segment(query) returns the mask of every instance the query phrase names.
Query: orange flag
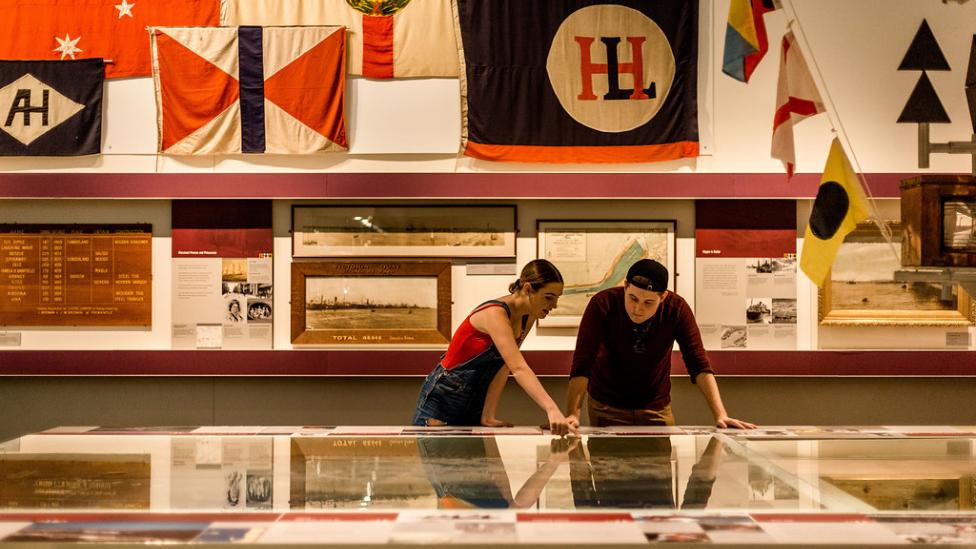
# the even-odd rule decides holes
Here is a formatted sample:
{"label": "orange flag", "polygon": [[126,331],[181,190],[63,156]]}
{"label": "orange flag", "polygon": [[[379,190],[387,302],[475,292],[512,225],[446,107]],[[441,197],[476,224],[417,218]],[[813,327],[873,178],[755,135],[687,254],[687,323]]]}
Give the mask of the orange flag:
{"label": "orange flag", "polygon": [[0,20],[0,58],[11,60],[58,60],[102,58],[112,62],[106,64],[106,78],[149,76],[151,72],[148,26],[211,26],[219,24],[219,0],[10,0],[5,2]]}

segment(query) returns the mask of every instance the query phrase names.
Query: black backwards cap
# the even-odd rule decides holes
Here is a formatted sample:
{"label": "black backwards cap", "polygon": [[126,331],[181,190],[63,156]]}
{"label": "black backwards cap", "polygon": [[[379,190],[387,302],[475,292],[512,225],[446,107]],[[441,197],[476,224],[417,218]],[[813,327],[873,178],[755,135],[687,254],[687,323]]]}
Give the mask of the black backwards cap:
{"label": "black backwards cap", "polygon": [[663,292],[667,290],[669,275],[667,268],[659,262],[649,259],[641,259],[632,265],[628,271],[626,277],[627,282],[639,288],[656,292]]}

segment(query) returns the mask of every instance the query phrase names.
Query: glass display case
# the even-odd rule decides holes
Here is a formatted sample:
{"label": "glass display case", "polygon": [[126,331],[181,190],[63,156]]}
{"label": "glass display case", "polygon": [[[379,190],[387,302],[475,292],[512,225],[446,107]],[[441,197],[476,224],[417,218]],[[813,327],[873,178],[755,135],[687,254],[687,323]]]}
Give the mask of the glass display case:
{"label": "glass display case", "polygon": [[640,545],[650,542],[696,542],[770,544],[858,542],[897,545],[917,540],[976,544],[973,482],[976,477],[976,428],[946,427],[785,427],[746,432],[684,427],[585,429],[580,437],[555,438],[535,428],[512,429],[380,427],[162,427],[150,429],[86,428],[58,428],[0,444],[0,542],[39,541],[62,543],[105,541],[137,543],[230,542],[336,544],[363,543],[605,544]]}

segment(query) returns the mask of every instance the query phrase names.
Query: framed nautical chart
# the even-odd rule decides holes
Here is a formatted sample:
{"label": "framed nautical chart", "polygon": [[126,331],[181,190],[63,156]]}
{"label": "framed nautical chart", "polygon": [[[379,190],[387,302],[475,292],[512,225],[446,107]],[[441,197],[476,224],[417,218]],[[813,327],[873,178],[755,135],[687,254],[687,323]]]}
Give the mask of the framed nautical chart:
{"label": "framed nautical chart", "polygon": [[672,220],[538,220],[538,256],[554,263],[563,275],[565,286],[557,308],[539,322],[539,327],[577,327],[590,298],[601,290],[622,285],[629,267],[639,259],[648,258],[659,261],[668,268],[670,275],[669,288],[674,289],[675,235],[676,222]]}

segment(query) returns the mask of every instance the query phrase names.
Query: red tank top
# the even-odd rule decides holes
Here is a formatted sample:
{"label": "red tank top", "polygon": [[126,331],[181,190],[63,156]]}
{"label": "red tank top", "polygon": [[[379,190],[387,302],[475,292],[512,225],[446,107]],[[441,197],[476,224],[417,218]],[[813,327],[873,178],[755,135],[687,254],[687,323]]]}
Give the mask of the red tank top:
{"label": "red tank top", "polygon": [[[490,335],[475,328],[470,322],[471,315],[490,307],[504,307],[510,317],[512,313],[504,303],[497,301],[490,301],[479,306],[470,313],[462,322],[453,336],[441,364],[446,369],[451,369],[476,357],[488,351],[494,345]],[[522,337],[516,338],[516,343],[520,345]]]}

